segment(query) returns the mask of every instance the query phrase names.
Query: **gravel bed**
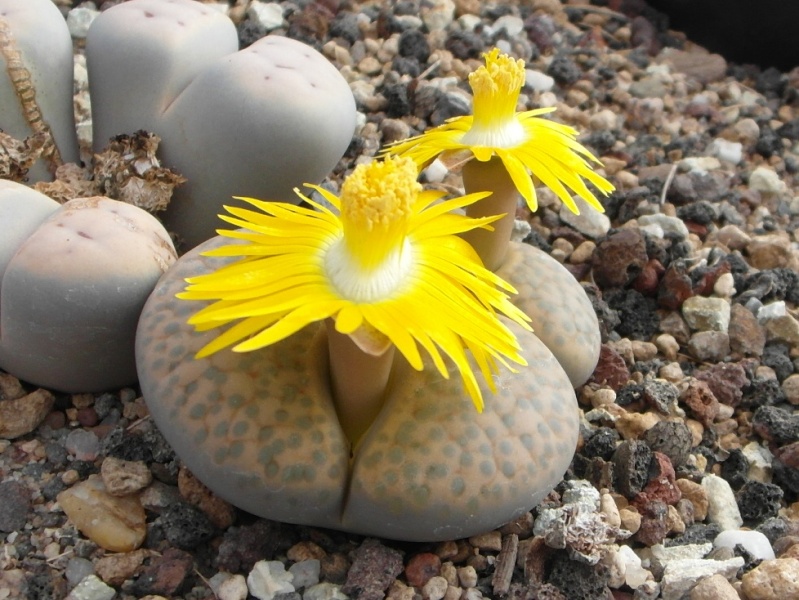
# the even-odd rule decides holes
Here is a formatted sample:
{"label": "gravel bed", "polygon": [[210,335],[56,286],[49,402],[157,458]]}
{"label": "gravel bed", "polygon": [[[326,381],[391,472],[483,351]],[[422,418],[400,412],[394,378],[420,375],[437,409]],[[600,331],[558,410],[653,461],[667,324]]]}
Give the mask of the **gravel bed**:
{"label": "gravel bed", "polygon": [[[539,211],[517,210],[519,236],[562,262],[583,283],[599,316],[603,339],[600,361],[590,381],[577,392],[583,417],[578,451],[565,478],[538,508],[500,529],[467,539],[431,544],[400,543],[257,519],[216,498],[185,469],[148,418],[146,405],[135,387],[101,394],[59,394],[38,427],[39,414],[8,408],[21,397],[26,406],[48,405],[51,391],[34,389],[0,371],[0,406],[6,427],[35,428],[30,434],[0,440],[0,598],[83,599],[137,598],[244,599],[476,600],[484,598],[611,599],[795,598],[799,596],[799,227],[799,69],[789,72],[732,63],[693,44],[642,1],[600,6],[548,0],[513,2],[449,0],[238,2],[217,4],[236,21],[243,46],[266,34],[291,36],[311,44],[332,61],[350,83],[359,109],[359,131],[326,185],[335,191],[342,175],[386,145],[470,110],[467,74],[479,66],[481,53],[495,46],[527,61],[527,83],[519,102],[527,107],[558,106],[553,117],[582,131],[581,141],[598,156],[617,191],[605,201],[607,219],[588,212],[576,218],[549,191],[538,189]],[[128,515],[127,529],[145,528],[146,538],[138,551],[115,553],[82,535],[61,509],[57,496],[81,481],[99,479],[116,492],[102,509]],[[90,127],[81,48],[87,22],[114,1],[97,6],[58,1],[68,19],[76,43],[76,107],[85,141]],[[460,179],[432,168],[425,173],[429,185],[457,191]],[[133,497],[144,509],[141,523],[125,503]]]}

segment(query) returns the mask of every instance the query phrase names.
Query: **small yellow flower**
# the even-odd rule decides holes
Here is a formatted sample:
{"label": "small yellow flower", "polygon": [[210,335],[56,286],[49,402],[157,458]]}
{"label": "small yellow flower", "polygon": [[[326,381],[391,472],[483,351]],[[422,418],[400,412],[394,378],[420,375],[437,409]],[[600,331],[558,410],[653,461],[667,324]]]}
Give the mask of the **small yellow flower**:
{"label": "small yellow flower", "polygon": [[482,397],[467,354],[467,348],[492,389],[496,361],[524,364],[515,335],[498,319],[498,312],[529,329],[529,318],[511,303],[506,292],[516,293],[511,286],[483,267],[477,254],[457,234],[478,227],[486,227],[500,217],[471,218],[451,212],[486,197],[485,192],[439,202],[443,192],[421,190],[415,164],[408,159],[393,157],[357,167],[343,183],[340,198],[320,187],[309,184],[335,208],[331,211],[295,190],[312,208],[241,197],[259,211],[229,206],[220,218],[242,229],[218,231],[223,236],[244,241],[209,251],[208,255],[242,257],[217,271],[190,278],[181,299],[214,301],[192,316],[188,322],[200,330],[233,324],[197,353],[200,358],[232,345],[234,351],[253,351],[284,339],[313,322],[334,318],[336,330],[350,336],[366,353],[381,354],[393,343],[416,370],[424,368],[418,345],[429,354],[441,375],[449,377],[441,352],[453,360],[476,407],[482,411]]}
{"label": "small yellow flower", "polygon": [[469,75],[469,82],[473,92],[473,115],[454,117],[443,124],[420,135],[390,146],[385,153],[410,157],[419,166],[424,166],[440,154],[460,156],[464,152],[485,163],[494,155],[500,158],[519,192],[526,200],[531,210],[537,210],[537,199],[530,172],[555,193],[575,213],[580,214],[567,187],[599,211],[604,212],[603,207],[582,179],[588,179],[604,196],[614,190],[614,185],[592,170],[590,162],[599,163],[598,159],[576,140],[577,131],[570,127],[539,117],[556,109],[550,107],[516,113],[516,106],[525,79],[524,60],[514,60],[495,48],[484,56],[486,64]]}

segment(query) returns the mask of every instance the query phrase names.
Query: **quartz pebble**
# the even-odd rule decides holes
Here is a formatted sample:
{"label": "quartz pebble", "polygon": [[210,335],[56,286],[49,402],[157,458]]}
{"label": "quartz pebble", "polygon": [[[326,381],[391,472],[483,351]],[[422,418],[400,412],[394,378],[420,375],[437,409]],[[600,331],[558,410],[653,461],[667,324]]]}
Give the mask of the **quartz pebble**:
{"label": "quartz pebble", "polygon": [[116,590],[106,584],[95,575],[89,575],[76,586],[72,590],[65,600],[111,600],[116,594]]}
{"label": "quartz pebble", "polygon": [[693,589],[696,584],[703,579],[718,573],[728,579],[733,578],[738,570],[744,565],[744,559],[740,557],[734,557],[727,560],[693,559],[676,560],[668,563],[665,568],[661,582],[661,592],[663,600],[680,600]]}
{"label": "quartz pebble", "polygon": [[766,560],[775,558],[774,552],[768,538],[762,533],[758,531],[740,530],[727,530],[720,533],[714,540],[713,545],[717,548],[721,547],[734,549],[739,544],[745,548],[756,560]]}
{"label": "quartz pebble", "polygon": [[702,480],[702,486],[706,493],[708,501],[708,516],[711,522],[715,523],[721,527],[722,531],[730,529],[738,530],[743,522],[734,494],[728,482],[721,478],[711,474],[707,474]]}
{"label": "quartz pebble", "polygon": [[278,594],[294,592],[296,588],[292,585],[293,575],[289,572],[287,572],[283,563],[279,561],[269,561],[261,560],[256,563],[250,572],[247,577],[248,592],[259,600],[271,600]]}
{"label": "quartz pebble", "polygon": [[144,511],[136,495],[116,497],[109,494],[98,475],[90,475],[88,479],[78,483],[58,495],[58,501],[65,513],[80,531],[100,546],[113,552],[128,552],[137,548],[143,543],[146,532],[146,519]]}

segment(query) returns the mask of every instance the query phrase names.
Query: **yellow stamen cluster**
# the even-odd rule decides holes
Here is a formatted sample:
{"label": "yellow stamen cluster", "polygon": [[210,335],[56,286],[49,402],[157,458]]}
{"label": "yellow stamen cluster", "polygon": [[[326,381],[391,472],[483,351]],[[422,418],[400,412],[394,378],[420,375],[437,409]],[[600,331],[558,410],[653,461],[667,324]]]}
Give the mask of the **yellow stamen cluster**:
{"label": "yellow stamen cluster", "polygon": [[[469,75],[469,83],[474,95],[472,131],[495,129],[504,125],[513,126],[519,96],[525,80],[525,68],[523,59],[514,60],[507,55],[500,55],[499,49],[495,48],[485,55],[486,64]],[[519,126],[519,134],[524,133]]]}
{"label": "yellow stamen cluster", "polygon": [[402,243],[407,233],[413,203],[422,189],[417,180],[417,168],[411,160],[398,161],[382,161],[358,166],[344,182],[341,189],[341,219],[345,243],[350,256],[363,270],[370,271],[380,266],[392,252],[402,248]]}

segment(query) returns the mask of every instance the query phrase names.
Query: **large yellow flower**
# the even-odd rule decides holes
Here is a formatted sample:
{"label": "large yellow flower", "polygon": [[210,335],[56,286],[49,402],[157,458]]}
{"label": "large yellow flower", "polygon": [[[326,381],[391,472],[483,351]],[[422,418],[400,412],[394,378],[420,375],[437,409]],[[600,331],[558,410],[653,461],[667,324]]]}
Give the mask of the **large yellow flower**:
{"label": "large yellow flower", "polygon": [[493,390],[492,372],[497,368],[496,361],[524,364],[514,334],[498,319],[499,312],[529,329],[528,318],[510,302],[506,292],[516,293],[511,286],[483,267],[473,249],[456,234],[478,227],[487,227],[499,217],[472,219],[452,212],[487,196],[480,193],[439,202],[444,193],[423,190],[417,182],[417,168],[411,160],[395,157],[357,167],[343,183],[340,198],[320,187],[310,185],[334,207],[332,211],[296,191],[312,208],[241,198],[259,211],[229,206],[222,219],[242,229],[218,231],[221,235],[243,241],[207,252],[214,256],[237,256],[242,258],[214,272],[190,278],[181,299],[214,300],[188,320],[200,331],[235,323],[198,352],[200,358],[232,345],[234,351],[252,351],[277,342],[313,322],[333,317],[337,331],[348,335],[367,353],[379,355],[393,343],[417,371],[424,368],[418,345],[426,349],[441,375],[449,377],[442,352],[454,362],[477,409],[482,410],[483,403],[467,350]]}
{"label": "large yellow flower", "polygon": [[409,157],[419,166],[425,165],[442,153],[459,156],[464,153],[484,162],[495,156],[499,157],[521,195],[525,198],[531,210],[537,210],[537,199],[530,172],[554,192],[574,213],[580,213],[567,187],[600,212],[605,210],[583,180],[589,180],[604,196],[614,190],[614,185],[592,170],[590,162],[599,164],[598,159],[576,140],[577,131],[570,127],[539,117],[556,109],[550,107],[516,113],[519,95],[525,80],[524,60],[514,60],[495,48],[484,56],[486,64],[469,75],[469,82],[473,92],[473,115],[454,117],[443,124],[420,135],[392,145],[384,152]]}

